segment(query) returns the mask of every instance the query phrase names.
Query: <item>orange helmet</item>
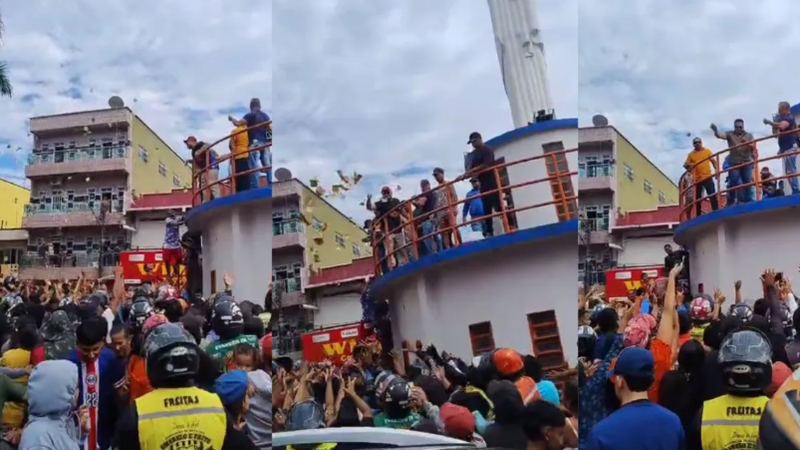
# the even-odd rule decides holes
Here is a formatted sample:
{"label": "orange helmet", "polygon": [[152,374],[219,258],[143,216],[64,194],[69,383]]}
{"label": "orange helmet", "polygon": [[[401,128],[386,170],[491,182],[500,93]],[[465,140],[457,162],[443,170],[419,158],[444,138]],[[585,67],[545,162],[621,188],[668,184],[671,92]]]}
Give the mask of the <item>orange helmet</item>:
{"label": "orange helmet", "polygon": [[800,372],[798,368],[793,375],[781,386],[768,403],[766,409],[762,415],[759,428],[759,448],[766,450],[789,450],[800,449],[800,410]]}
{"label": "orange helmet", "polygon": [[498,373],[503,377],[510,377],[520,372],[524,369],[523,357],[517,352],[508,348],[501,348],[492,353],[491,359],[494,366]]}

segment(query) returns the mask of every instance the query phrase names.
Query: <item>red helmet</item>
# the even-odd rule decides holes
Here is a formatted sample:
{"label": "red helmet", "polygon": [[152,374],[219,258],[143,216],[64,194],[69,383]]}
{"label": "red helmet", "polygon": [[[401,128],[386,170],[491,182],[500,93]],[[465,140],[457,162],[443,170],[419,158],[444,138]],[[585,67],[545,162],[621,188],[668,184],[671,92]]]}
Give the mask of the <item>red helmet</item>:
{"label": "red helmet", "polygon": [[711,320],[713,309],[712,301],[705,297],[701,296],[696,298],[691,302],[690,309],[690,317],[692,320],[705,321]]}
{"label": "red helmet", "polygon": [[262,338],[260,343],[262,351],[262,354],[265,359],[272,359],[272,333],[268,333]]}

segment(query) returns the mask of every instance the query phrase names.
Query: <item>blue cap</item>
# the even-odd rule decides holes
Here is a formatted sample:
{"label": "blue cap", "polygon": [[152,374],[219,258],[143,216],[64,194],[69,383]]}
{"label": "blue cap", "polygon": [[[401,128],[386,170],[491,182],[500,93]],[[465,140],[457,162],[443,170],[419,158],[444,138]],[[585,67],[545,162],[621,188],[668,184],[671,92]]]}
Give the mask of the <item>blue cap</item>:
{"label": "blue cap", "polygon": [[247,393],[248,383],[248,377],[246,372],[241,370],[233,370],[224,374],[217,379],[214,385],[214,390],[220,398],[223,404],[233,404],[242,401]]}
{"label": "blue cap", "polygon": [[609,370],[609,378],[615,375],[622,376],[654,376],[654,358],[652,354],[649,350],[638,347],[629,347],[622,350],[617,359],[613,369]]}

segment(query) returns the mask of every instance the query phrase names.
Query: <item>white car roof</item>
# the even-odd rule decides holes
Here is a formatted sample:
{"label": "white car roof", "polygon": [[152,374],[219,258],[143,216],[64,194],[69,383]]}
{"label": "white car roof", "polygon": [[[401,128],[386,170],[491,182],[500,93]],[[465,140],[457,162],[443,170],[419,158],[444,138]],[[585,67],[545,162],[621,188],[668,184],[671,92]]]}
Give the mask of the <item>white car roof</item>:
{"label": "white car roof", "polygon": [[363,427],[342,427],[340,428],[327,428],[276,433],[272,434],[272,447],[279,447],[291,445],[332,443],[368,443],[376,445],[397,446],[455,446],[474,447],[474,444],[444,436],[414,431],[385,428]]}

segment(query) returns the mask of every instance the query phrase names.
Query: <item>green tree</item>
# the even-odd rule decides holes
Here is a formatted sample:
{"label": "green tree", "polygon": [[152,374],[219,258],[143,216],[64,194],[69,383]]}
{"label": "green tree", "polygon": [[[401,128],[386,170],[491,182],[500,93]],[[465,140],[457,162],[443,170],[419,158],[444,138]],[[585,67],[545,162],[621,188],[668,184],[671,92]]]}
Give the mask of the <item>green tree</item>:
{"label": "green tree", "polygon": [[[11,97],[13,92],[12,86],[9,77],[8,79],[7,63],[0,61],[0,97]],[[2,15],[0,15],[0,41],[2,41],[3,24],[2,19]]]}

